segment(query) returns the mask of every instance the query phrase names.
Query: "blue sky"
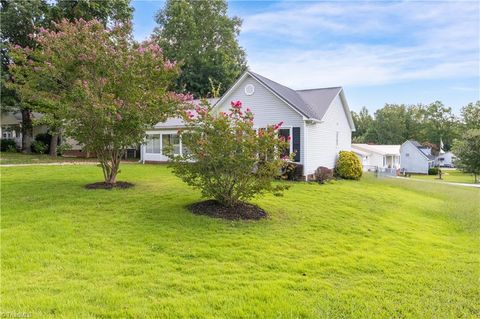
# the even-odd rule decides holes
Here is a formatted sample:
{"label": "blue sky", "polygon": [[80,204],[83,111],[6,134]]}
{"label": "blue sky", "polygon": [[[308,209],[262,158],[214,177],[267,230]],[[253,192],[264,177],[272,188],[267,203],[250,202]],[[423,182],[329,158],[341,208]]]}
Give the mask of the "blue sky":
{"label": "blue sky", "polygon": [[[358,111],[363,105],[373,112],[387,103],[403,103],[408,104],[429,103],[439,99],[458,113],[461,107],[480,98],[480,1],[331,1],[327,2],[309,1],[229,1],[229,14],[243,18],[242,32],[239,38],[240,44],[246,51],[250,69],[280,83],[296,89],[335,86],[343,86],[351,109]],[[163,1],[134,0],[134,29],[136,40],[142,40],[148,37],[155,26],[154,13],[164,5]]]}

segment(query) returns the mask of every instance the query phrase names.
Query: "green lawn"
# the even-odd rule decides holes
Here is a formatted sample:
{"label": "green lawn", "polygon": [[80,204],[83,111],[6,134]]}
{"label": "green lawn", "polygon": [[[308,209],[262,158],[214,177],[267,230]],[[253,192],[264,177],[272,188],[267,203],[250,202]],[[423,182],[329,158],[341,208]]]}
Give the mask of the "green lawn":
{"label": "green lawn", "polygon": [[27,313],[33,318],[396,318],[476,318],[480,317],[479,259],[480,189],[394,179],[376,180],[369,176],[360,182],[340,181],[325,185],[294,183],[284,197],[267,196],[254,201],[270,213],[270,218],[258,222],[228,221],[193,215],[184,206],[199,200],[199,192],[187,187],[164,166],[124,164],[120,179],[136,183],[136,188],[125,190],[85,190],[82,185],[100,180],[101,172],[96,166],[38,166],[1,168],[1,310],[4,314]]}
{"label": "green lawn", "polygon": [[75,162],[96,161],[96,159],[91,158],[85,159],[87,158],[65,157],[60,157],[62,156],[54,157],[44,154],[28,154],[8,152],[0,152],[0,164],[28,164],[45,163],[68,162]]}
{"label": "green lawn", "polygon": [[412,178],[414,178],[426,180],[430,180],[439,182],[443,182],[464,183],[472,184],[475,182],[474,175],[469,173],[465,173],[458,170],[452,169],[442,169],[442,180],[438,179],[438,175],[412,175]]}

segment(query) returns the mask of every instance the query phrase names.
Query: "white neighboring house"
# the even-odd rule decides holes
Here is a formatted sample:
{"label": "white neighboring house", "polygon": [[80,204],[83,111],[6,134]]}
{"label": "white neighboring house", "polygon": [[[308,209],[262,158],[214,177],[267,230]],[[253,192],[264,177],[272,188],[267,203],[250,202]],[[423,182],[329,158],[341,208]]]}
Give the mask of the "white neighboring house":
{"label": "white neighboring house", "polygon": [[[254,128],[261,128],[284,121],[280,134],[292,136],[290,151],[295,153],[295,162],[303,165],[303,175],[307,176],[313,173],[319,166],[333,168],[340,150],[351,150],[351,132],[355,130],[353,122],[343,89],[338,87],[302,90],[294,90],[273,81],[251,71],[246,71],[234,84],[214,105],[214,112],[227,111],[230,107],[230,102],[240,100],[244,107],[249,107],[254,115]],[[142,162],[159,162],[169,160],[162,154],[162,149],[165,143],[174,145],[174,151],[181,154],[183,147],[176,131],[184,125],[180,119],[170,119],[163,123],[159,123],[153,128],[147,131],[147,142],[142,147]]]}
{"label": "white neighboring house", "polygon": [[456,156],[450,151],[446,152],[440,152],[435,161],[435,165],[441,167],[454,167],[454,161],[456,160]]}
{"label": "white neighboring house", "polygon": [[360,144],[352,144],[352,151],[355,152],[360,159],[362,163],[364,171],[372,171],[378,169],[400,169],[400,145],[382,145]]}
{"label": "white neighboring house", "polygon": [[[19,112],[2,112],[0,115],[0,135],[2,139],[10,139],[15,141],[18,148],[22,148],[22,135],[21,130],[22,118],[22,114]],[[48,132],[47,126],[42,124],[43,125],[33,125],[33,140],[39,134]],[[32,117],[33,120],[37,120],[41,119],[42,115],[41,113],[33,112]]]}
{"label": "white neighboring house", "polygon": [[400,149],[401,159],[401,169],[408,173],[413,173],[428,174],[428,169],[434,166],[435,162],[435,156],[431,154],[431,148],[423,146],[416,141],[408,140],[402,144]]}

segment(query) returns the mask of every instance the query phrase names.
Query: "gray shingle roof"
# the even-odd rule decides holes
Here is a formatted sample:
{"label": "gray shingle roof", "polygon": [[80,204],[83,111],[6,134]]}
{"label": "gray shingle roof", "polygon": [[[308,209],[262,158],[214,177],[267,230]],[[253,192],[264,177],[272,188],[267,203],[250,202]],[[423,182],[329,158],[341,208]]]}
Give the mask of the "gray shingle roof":
{"label": "gray shingle roof", "polygon": [[269,88],[286,101],[298,111],[306,117],[321,120],[328,109],[333,100],[339,93],[342,89],[341,87],[325,88],[321,89],[299,90],[294,90],[280,84],[253,72],[249,71],[249,73],[259,81]]}

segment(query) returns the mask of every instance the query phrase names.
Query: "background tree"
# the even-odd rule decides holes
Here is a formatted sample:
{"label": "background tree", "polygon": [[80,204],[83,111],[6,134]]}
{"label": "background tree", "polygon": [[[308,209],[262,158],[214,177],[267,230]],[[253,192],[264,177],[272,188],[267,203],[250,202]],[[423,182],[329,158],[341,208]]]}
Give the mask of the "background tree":
{"label": "background tree", "polygon": [[180,103],[187,97],[169,92],[169,87],[179,72],[175,63],[165,59],[159,46],[152,43],[136,44],[132,39],[130,26],[121,24],[106,29],[99,20],[70,22],[64,20],[55,26],[56,31],[41,30],[35,38],[40,47],[34,51],[16,46],[11,48],[15,63],[10,66],[11,71],[16,79],[11,85],[21,93],[23,99],[48,105],[65,120],[67,134],[83,145],[85,150],[96,153],[103,170],[105,184],[109,187],[115,185],[121,159],[127,148],[137,145],[143,141],[146,128],[175,114]]}
{"label": "background tree", "polygon": [[361,143],[368,142],[364,139],[366,138],[366,134],[368,130],[372,125],[373,121],[373,117],[369,113],[368,109],[364,105],[358,114],[352,110],[352,117],[355,125],[356,131],[352,133],[352,140],[357,143]]}
{"label": "background tree", "polygon": [[463,107],[461,111],[462,121],[463,126],[465,130],[474,129],[480,129],[480,100],[479,100],[475,103],[470,103],[466,106]]}
{"label": "background tree", "polygon": [[229,207],[234,207],[260,194],[267,192],[280,193],[286,186],[272,184],[273,179],[279,176],[284,161],[281,156],[288,143],[285,139],[278,137],[278,130],[282,123],[257,131],[253,127],[253,115],[249,109],[242,110],[241,101],[233,102],[229,113],[214,114],[206,103],[196,109],[196,115],[188,111],[184,117],[187,125],[180,133],[185,150],[181,156],[175,155],[170,155],[175,174],[189,185],[200,189],[204,198],[213,198],[222,205]]}
{"label": "background tree", "polygon": [[427,141],[439,145],[441,139],[444,145],[444,150],[447,151],[451,149],[454,138],[458,136],[458,131],[457,120],[452,112],[452,108],[444,106],[442,102],[438,101],[432,103],[425,107],[424,111],[423,128],[422,132],[424,137],[424,141]]}
{"label": "background tree", "polygon": [[408,135],[407,132],[407,124],[406,117],[407,109],[405,105],[386,104],[383,108],[376,111],[375,114],[375,119],[372,123],[372,126],[367,130],[366,137],[366,141],[381,144],[402,144],[406,139]]}
{"label": "background tree", "polygon": [[29,35],[34,33],[35,29],[47,24],[46,17],[48,13],[48,5],[45,0],[32,0],[28,1],[20,0],[0,0],[0,18],[1,24],[0,28],[2,73],[0,90],[2,103],[2,111],[20,111],[22,116],[22,123],[21,127],[22,133],[22,152],[27,153],[31,152],[30,146],[33,140],[32,110],[37,106],[21,99],[15,89],[6,87],[6,83],[14,80],[11,75],[8,68],[11,61],[8,50],[9,45],[18,45],[24,47],[34,48],[36,44]]}
{"label": "background tree", "polygon": [[231,85],[246,68],[245,51],[239,46],[237,38],[240,32],[241,20],[236,17],[230,18],[227,14],[227,4],[225,0],[167,0],[163,9],[158,12],[156,16],[157,27],[154,32],[157,43],[163,48],[166,56],[171,59],[181,62],[181,74],[177,82],[177,89],[191,92],[197,97],[206,97],[210,92],[211,87],[210,78],[215,86],[221,84],[222,93]]}
{"label": "background tree", "polygon": [[106,26],[110,23],[121,21],[126,22],[131,20],[133,15],[133,9],[130,4],[130,0],[57,0],[50,10],[50,20],[57,21],[64,19],[71,21],[78,19],[91,20],[96,19],[102,22]]}
{"label": "background tree", "polygon": [[480,129],[472,129],[465,132],[461,137],[462,138],[456,140],[453,146],[453,152],[459,159],[455,162],[456,166],[465,172],[474,174],[475,182],[479,182],[478,177],[480,174]]}
{"label": "background tree", "polygon": [[2,73],[1,89],[2,95],[2,111],[22,111],[22,152],[30,152],[30,146],[33,139],[32,111],[37,111],[44,115],[38,124],[46,124],[52,136],[49,149],[52,156],[57,156],[57,144],[63,120],[56,114],[50,112],[55,109],[45,105],[33,105],[21,100],[15,89],[8,89],[4,83],[12,80],[8,68],[10,61],[8,54],[8,45],[16,45],[33,48],[37,43],[31,39],[30,34],[34,34],[35,30],[41,27],[47,28],[54,28],[52,22],[58,22],[64,19],[72,20],[82,18],[86,20],[96,19],[102,22],[105,26],[110,23],[122,21],[123,22],[130,21],[134,10],[130,5],[130,0],[59,0],[48,3],[44,0],[0,0],[1,5]]}

